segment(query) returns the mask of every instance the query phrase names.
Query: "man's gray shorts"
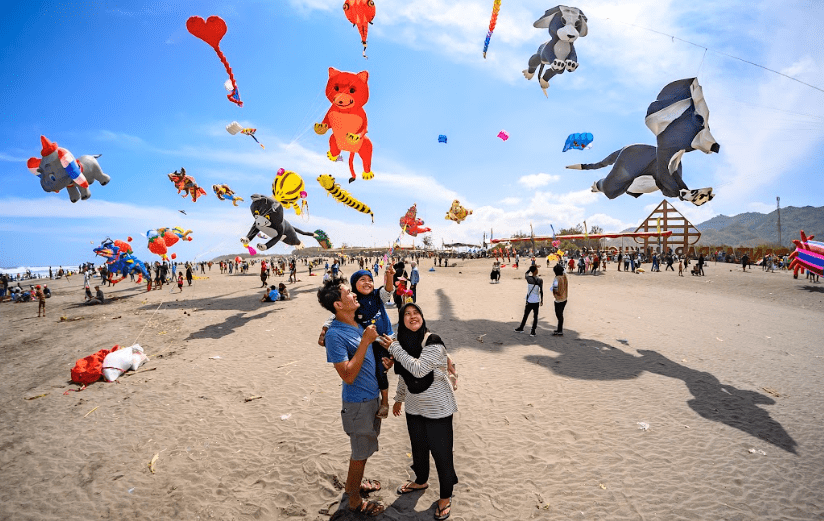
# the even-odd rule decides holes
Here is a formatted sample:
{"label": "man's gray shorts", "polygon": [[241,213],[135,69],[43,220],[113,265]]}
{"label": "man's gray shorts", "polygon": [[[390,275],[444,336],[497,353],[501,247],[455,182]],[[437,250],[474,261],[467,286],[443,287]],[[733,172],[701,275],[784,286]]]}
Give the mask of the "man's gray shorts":
{"label": "man's gray shorts", "polygon": [[378,437],[382,420],[376,417],[380,404],[380,397],[374,398],[376,399],[363,402],[343,402],[341,416],[344,430],[350,438],[351,454],[351,459],[357,461],[365,460],[378,450]]}

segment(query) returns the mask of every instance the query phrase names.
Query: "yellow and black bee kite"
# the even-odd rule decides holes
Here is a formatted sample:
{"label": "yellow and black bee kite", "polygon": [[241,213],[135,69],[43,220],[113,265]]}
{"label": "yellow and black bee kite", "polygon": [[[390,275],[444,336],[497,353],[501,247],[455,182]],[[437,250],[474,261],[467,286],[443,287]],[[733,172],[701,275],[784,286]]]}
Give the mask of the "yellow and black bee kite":
{"label": "yellow and black bee kite", "polygon": [[342,189],[339,184],[335,182],[335,178],[327,174],[323,174],[317,178],[318,181],[323,188],[338,201],[362,213],[368,214],[372,217],[372,221],[374,224],[374,215],[369,206],[353,198],[347,191]]}

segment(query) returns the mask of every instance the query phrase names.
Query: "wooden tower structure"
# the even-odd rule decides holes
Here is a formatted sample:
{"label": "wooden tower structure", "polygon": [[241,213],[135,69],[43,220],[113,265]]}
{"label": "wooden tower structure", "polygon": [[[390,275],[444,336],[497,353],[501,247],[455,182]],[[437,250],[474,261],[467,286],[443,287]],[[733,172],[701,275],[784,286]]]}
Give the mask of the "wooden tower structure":
{"label": "wooden tower structure", "polygon": [[657,239],[648,237],[634,238],[637,243],[642,244],[645,252],[650,251],[650,246],[657,248],[660,239],[660,252],[666,252],[668,248],[672,248],[674,252],[679,254],[688,253],[690,246],[694,244],[700,239],[701,233],[673,206],[667,200],[663,200],[635,231],[640,232],[658,231],[660,225],[660,231],[673,231],[672,236]]}

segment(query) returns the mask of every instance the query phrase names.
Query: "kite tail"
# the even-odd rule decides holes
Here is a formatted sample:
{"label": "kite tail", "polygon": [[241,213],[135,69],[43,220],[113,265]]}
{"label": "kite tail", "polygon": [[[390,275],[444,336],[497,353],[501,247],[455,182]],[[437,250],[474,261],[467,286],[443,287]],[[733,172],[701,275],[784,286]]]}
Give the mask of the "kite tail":
{"label": "kite tail", "polygon": [[351,175],[351,179],[350,177],[349,182],[350,183],[356,180],[356,174],[354,170],[354,164],[355,152],[350,152],[349,159],[349,167]]}
{"label": "kite tail", "polygon": [[243,102],[239,99],[239,95],[237,85],[231,68],[227,60],[222,52],[219,47],[215,47],[215,50],[219,58],[223,64],[229,76],[233,89],[233,90],[227,97],[230,101],[236,104],[240,107],[243,107]]}
{"label": "kite tail", "polygon": [[501,3],[502,0],[494,0],[493,4],[493,8],[488,32],[484,43],[483,56],[485,60],[492,34],[496,26],[498,14],[500,9]]}
{"label": "kite tail", "polygon": [[303,235],[308,236],[315,238],[316,234],[313,232],[309,232],[303,231],[293,226],[293,229],[298,233]]}

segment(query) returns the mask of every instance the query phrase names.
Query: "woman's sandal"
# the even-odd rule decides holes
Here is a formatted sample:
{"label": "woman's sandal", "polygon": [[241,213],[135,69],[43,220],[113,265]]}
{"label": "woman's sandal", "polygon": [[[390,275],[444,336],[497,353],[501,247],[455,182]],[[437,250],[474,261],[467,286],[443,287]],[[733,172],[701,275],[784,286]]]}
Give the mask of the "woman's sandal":
{"label": "woman's sandal", "polygon": [[360,486],[360,492],[364,494],[368,494],[374,492],[380,491],[382,487],[380,481],[368,479],[364,479]]}
{"label": "woman's sandal", "polygon": [[377,516],[385,511],[385,506],[377,502],[365,500],[362,500],[359,506],[354,509],[350,509],[354,512],[362,514],[370,517]]}
{"label": "woman's sandal", "polygon": [[402,495],[410,493],[425,490],[430,486],[428,485],[421,487],[412,487],[409,485],[416,484],[412,481],[409,481],[404,484],[398,487],[396,491],[397,495]]}
{"label": "woman's sandal", "polygon": [[380,405],[379,410],[376,415],[377,418],[384,419],[388,419],[389,409],[388,405],[382,405],[384,404]]}
{"label": "woman's sandal", "polygon": [[440,521],[445,520],[450,517],[452,501],[450,497],[449,503],[445,507],[441,508],[438,505],[434,514],[434,519]]}

